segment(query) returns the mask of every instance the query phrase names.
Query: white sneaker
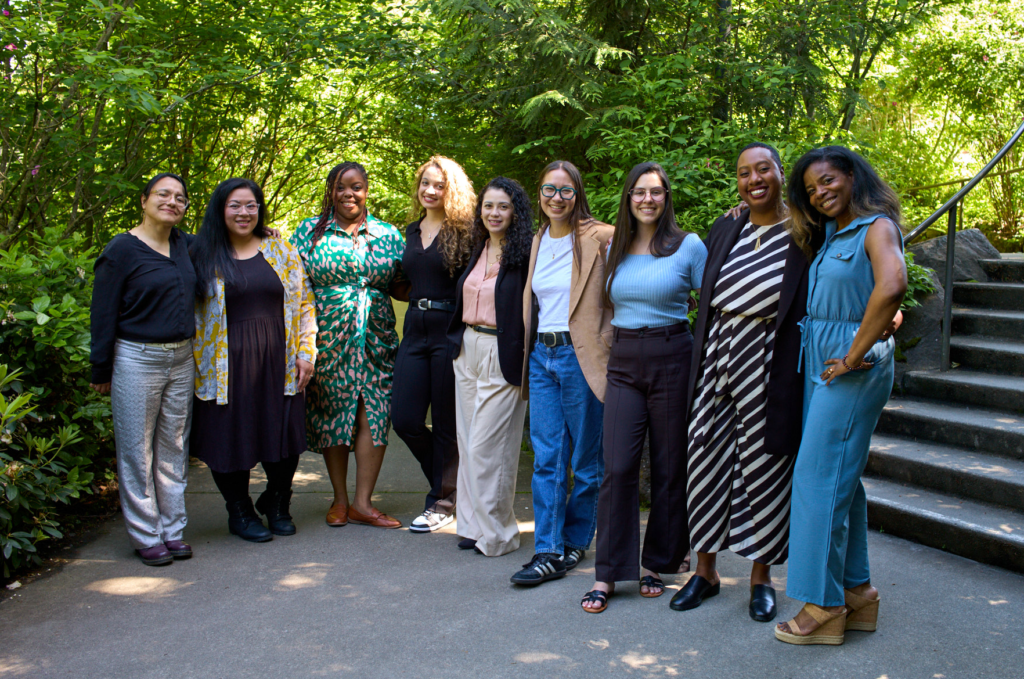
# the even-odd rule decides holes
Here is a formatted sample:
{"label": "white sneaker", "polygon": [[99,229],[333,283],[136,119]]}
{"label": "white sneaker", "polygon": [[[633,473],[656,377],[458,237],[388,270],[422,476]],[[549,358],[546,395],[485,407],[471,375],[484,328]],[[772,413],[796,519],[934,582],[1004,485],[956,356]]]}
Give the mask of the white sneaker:
{"label": "white sneaker", "polygon": [[410,523],[409,528],[409,532],[425,533],[435,531],[453,522],[456,519],[454,514],[445,515],[428,509]]}

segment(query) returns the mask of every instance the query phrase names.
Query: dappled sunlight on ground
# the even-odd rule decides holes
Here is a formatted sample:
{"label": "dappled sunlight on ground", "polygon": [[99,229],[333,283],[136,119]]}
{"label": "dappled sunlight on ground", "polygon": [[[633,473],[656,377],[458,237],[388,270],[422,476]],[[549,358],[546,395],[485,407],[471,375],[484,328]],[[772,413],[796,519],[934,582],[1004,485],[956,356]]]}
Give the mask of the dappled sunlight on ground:
{"label": "dappled sunlight on ground", "polygon": [[316,563],[299,564],[294,570],[280,579],[274,589],[278,591],[290,591],[312,587],[316,587],[322,585],[329,571],[332,566],[328,564]]}
{"label": "dappled sunlight on ground", "polygon": [[123,596],[127,597],[138,596],[148,599],[162,598],[173,594],[178,590],[193,583],[183,583],[173,578],[167,577],[148,577],[136,576],[134,577],[118,577],[95,581],[86,586],[87,590],[113,596]]}

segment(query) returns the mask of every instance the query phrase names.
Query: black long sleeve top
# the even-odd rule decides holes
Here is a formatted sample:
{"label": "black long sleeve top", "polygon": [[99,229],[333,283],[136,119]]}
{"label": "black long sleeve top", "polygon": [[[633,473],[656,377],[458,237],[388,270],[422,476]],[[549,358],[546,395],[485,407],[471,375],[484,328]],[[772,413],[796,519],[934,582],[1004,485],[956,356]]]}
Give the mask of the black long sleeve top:
{"label": "black long sleeve top", "polygon": [[130,233],[119,234],[109,242],[95,264],[95,277],[91,309],[91,342],[92,384],[111,382],[115,340],[119,338],[139,343],[170,343],[189,339],[195,335],[195,318],[194,309],[196,277],[188,249],[192,236],[172,228],[170,236],[170,257],[163,256]]}
{"label": "black long sleeve top", "polygon": [[420,221],[418,220],[406,226],[406,247],[402,261],[402,267],[411,284],[409,296],[411,300],[426,299],[437,301],[455,299],[459,280],[465,271],[465,267],[457,268],[453,276],[449,274],[438,246],[437,237],[425,250],[422,245]]}

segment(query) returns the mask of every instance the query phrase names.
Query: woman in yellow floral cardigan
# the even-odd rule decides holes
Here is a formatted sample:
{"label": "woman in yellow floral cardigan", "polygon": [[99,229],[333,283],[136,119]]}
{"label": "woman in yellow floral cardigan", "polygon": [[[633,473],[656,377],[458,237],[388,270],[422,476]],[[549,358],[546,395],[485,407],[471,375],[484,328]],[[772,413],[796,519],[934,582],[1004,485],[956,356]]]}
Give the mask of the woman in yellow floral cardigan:
{"label": "woman in yellow floral cardigan", "polygon": [[[247,179],[228,179],[215,188],[191,252],[197,276],[196,335],[194,346],[197,371],[190,453],[207,463],[227,504],[230,532],[252,542],[272,540],[272,535],[292,535],[297,531],[289,513],[292,479],[301,453],[306,450],[304,390],[313,372],[316,354],[316,316],[312,290],[296,249],[285,240],[270,237],[265,225],[265,209],[261,187]],[[250,469],[261,462],[268,479],[267,488],[253,506],[248,490]],[[265,527],[255,510],[265,515],[270,529]]]}

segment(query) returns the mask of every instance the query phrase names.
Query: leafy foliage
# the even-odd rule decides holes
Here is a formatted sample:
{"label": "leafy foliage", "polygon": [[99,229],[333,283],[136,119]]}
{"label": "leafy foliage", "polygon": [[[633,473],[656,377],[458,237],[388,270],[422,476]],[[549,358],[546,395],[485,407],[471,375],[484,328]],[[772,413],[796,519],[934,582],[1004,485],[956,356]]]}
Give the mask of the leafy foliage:
{"label": "leafy foliage", "polygon": [[17,371],[9,374],[7,365],[0,365],[0,549],[4,578],[9,577],[13,570],[39,562],[36,545],[43,540],[62,537],[55,515],[56,504],[65,504],[84,493],[89,493],[93,474],[82,470],[89,460],[70,452],[69,448],[80,441],[78,425],[60,426],[52,437],[29,434],[28,425],[41,421],[33,412],[32,402],[35,396],[31,390],[17,394],[13,388],[21,377]]}

